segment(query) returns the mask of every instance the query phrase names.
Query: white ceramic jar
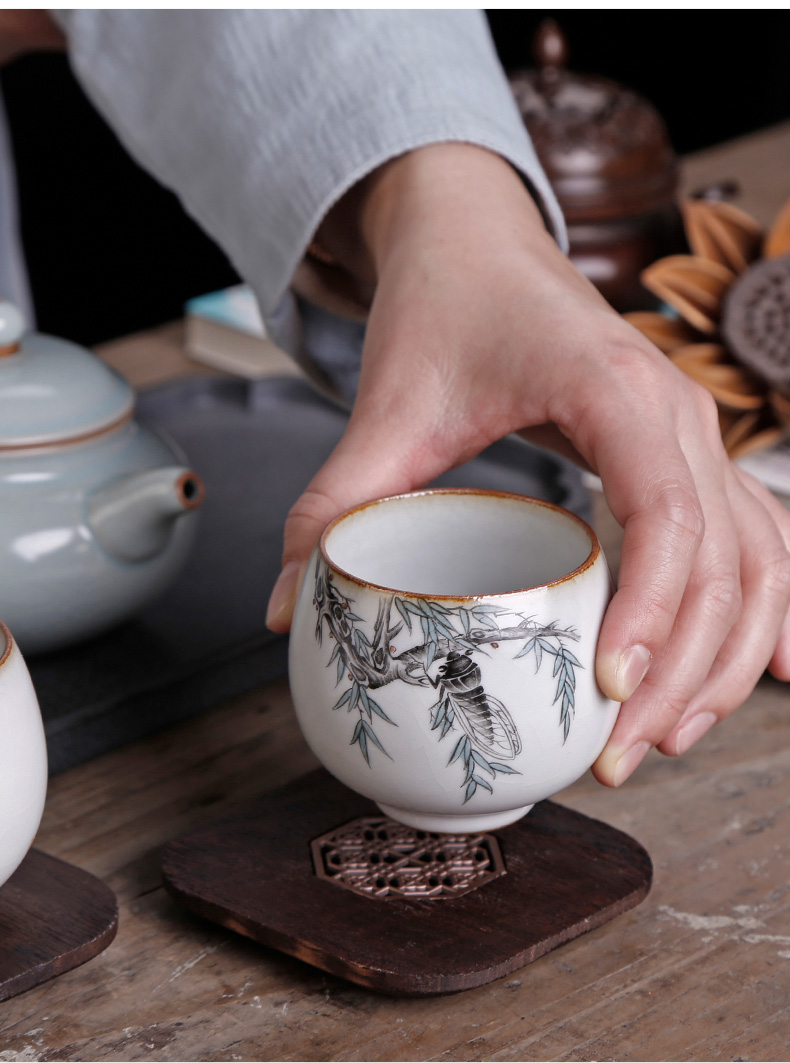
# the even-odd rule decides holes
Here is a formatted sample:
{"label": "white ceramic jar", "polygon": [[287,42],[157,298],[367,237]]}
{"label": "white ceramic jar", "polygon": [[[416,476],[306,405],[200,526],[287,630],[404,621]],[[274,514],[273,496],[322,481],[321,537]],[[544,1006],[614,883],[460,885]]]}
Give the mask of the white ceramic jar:
{"label": "white ceramic jar", "polygon": [[43,812],[47,781],[47,757],[44,731],[35,692],[23,658],[7,627],[0,622],[0,773],[0,887],[9,878],[23,860],[34,839]]}
{"label": "white ceramic jar", "polygon": [[308,743],[327,769],[348,786],[375,800],[386,814],[409,825],[431,831],[462,832],[492,829],[512,822],[583,774],[600,754],[615,723],[619,706],[602,695],[595,680],[594,656],[602,619],[612,593],[611,576],[593,530],[575,515],[539,500],[487,491],[444,490],[415,493],[363,505],[339,517],[325,531],[301,589],[291,633],[289,680],[298,720]]}

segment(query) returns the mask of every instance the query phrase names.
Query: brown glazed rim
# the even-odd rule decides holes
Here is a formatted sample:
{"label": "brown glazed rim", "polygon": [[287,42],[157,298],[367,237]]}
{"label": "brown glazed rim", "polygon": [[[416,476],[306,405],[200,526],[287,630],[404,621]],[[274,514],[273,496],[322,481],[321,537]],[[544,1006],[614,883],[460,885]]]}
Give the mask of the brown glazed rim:
{"label": "brown glazed rim", "polygon": [[118,418],[110,423],[82,434],[64,437],[60,439],[44,440],[37,442],[26,442],[10,444],[0,444],[0,454],[33,450],[56,449],[79,444],[93,440],[103,435],[113,432],[132,420],[134,409],[133,405]]}
{"label": "brown glazed rim", "polygon": [[0,659],[0,669],[5,664],[13,649],[14,643],[13,637],[7,626],[0,619],[0,633],[5,637],[5,649]]}
{"label": "brown glazed rim", "polygon": [[[354,584],[372,590],[393,593],[406,598],[455,601],[471,601],[489,598],[501,598],[559,585],[573,579],[591,567],[597,560],[601,552],[600,543],[592,527],[579,516],[555,504],[529,496],[487,489],[463,488],[435,488],[395,495],[367,502],[350,508],[330,522],[319,539],[319,553],[328,567]],[[558,579],[524,588],[492,594],[474,595],[445,595],[406,591],[369,582],[346,571],[330,558],[326,546],[327,538],[338,525],[347,518],[368,508],[391,502],[433,495],[473,496],[504,499],[539,506],[556,512],[580,526],[586,532],[591,544],[591,550],[584,562],[575,569]]]}

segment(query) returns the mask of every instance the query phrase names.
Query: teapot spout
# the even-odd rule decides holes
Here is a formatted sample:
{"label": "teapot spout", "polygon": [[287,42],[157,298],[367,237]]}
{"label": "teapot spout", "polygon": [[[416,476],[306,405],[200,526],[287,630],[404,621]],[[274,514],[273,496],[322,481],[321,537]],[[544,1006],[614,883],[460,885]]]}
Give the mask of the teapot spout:
{"label": "teapot spout", "polygon": [[202,505],[205,493],[203,482],[196,473],[181,466],[169,466],[121,477],[95,490],[88,499],[87,521],[96,539],[108,553],[120,560],[131,563],[149,560],[163,551],[169,539],[174,522],[180,517]]}

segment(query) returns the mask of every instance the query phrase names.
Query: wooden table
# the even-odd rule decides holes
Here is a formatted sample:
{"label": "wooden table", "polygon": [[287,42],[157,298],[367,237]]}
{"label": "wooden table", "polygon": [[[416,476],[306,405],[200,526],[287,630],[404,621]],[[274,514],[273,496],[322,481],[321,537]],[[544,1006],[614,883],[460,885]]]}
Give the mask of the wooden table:
{"label": "wooden table", "polygon": [[[682,759],[667,759],[654,752],[621,791],[608,791],[587,776],[558,797],[560,801],[629,832],[651,851],[656,871],[654,889],[642,906],[497,983],[453,997],[400,1001],[375,995],[189,916],[168,899],[160,885],[158,853],[164,842],[219,809],[295,778],[316,765],[295,724],[284,679],[177,727],[54,778],[37,845],[102,877],[118,893],[122,921],[116,942],[94,962],[0,1006],[0,1060],[665,1060],[787,1060],[790,1041],[790,691],[766,677],[741,711],[716,728]],[[720,177],[739,176],[750,208],[768,221],[788,192],[789,124],[688,159],[683,180],[687,188]],[[142,384],[195,368],[183,359],[176,326],[105,348],[104,355]],[[617,529],[601,504],[596,519],[610,554],[617,555]]]}

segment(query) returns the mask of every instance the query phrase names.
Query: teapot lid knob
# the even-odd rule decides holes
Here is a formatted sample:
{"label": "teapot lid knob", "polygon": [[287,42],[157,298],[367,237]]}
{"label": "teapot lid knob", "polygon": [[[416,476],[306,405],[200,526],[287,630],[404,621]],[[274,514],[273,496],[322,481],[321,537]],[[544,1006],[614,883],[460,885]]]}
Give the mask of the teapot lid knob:
{"label": "teapot lid knob", "polygon": [[13,354],[18,350],[20,341],[26,329],[26,322],[23,314],[15,305],[8,301],[0,299],[0,357]]}

